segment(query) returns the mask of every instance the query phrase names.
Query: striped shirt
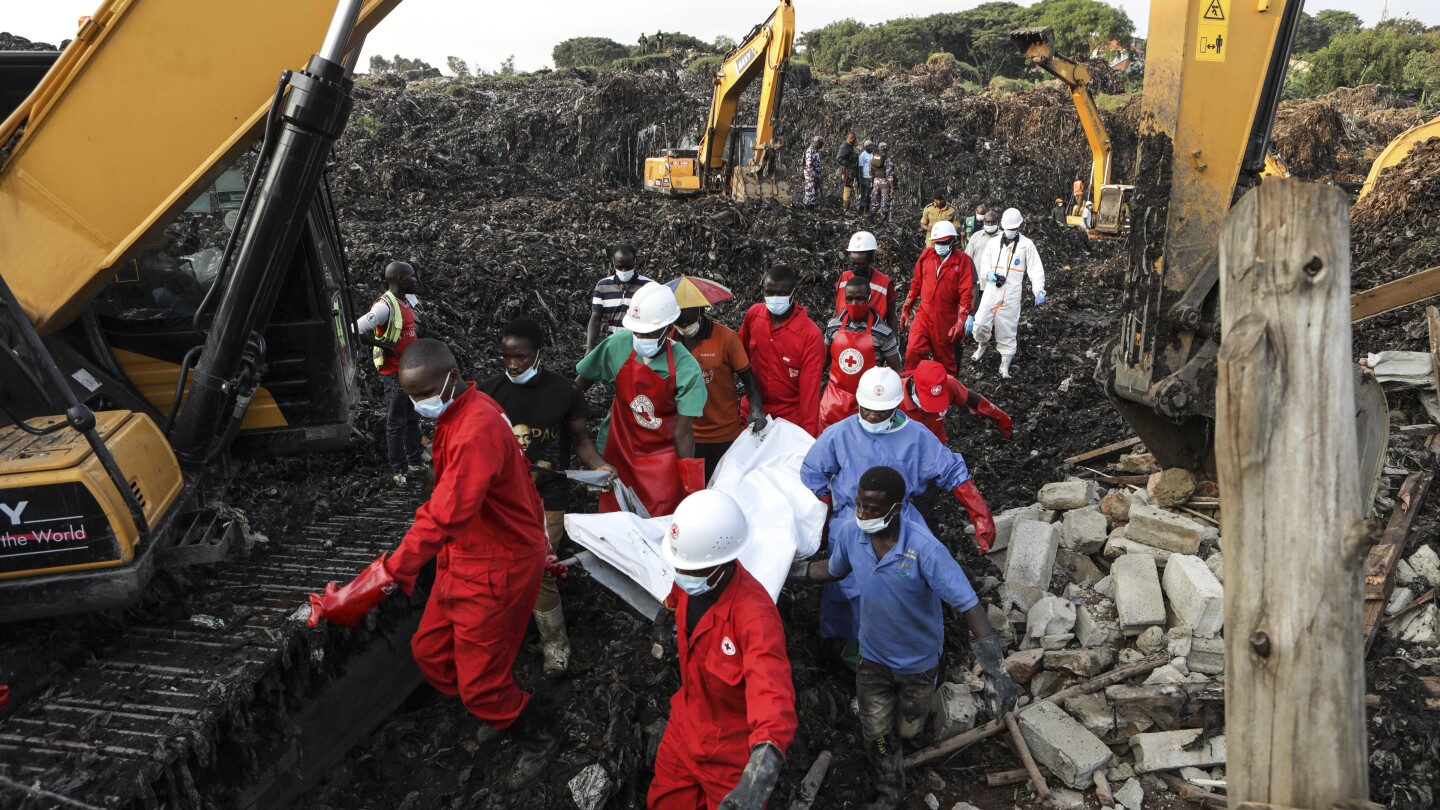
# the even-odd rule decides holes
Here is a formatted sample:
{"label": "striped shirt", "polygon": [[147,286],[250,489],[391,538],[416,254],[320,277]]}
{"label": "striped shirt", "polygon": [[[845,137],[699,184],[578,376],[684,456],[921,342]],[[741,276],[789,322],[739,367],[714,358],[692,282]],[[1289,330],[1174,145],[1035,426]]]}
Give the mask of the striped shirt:
{"label": "striped shirt", "polygon": [[637,273],[629,282],[622,282],[613,274],[600,279],[595,286],[592,296],[591,310],[602,314],[602,323],[611,334],[622,328],[622,321],[636,291],[647,284],[652,283],[651,279]]}

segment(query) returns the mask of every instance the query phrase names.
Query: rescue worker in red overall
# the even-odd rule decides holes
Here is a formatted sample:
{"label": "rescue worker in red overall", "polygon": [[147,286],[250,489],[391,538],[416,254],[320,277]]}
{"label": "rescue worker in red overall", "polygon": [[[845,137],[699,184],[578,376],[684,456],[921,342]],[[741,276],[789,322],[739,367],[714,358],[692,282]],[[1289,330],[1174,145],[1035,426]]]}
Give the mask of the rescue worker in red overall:
{"label": "rescue worker in red overall", "polygon": [[858,231],[852,235],[848,247],[848,257],[849,267],[841,275],[836,287],[836,303],[835,312],[838,317],[845,309],[845,286],[852,277],[861,277],[869,283],[871,291],[870,306],[890,328],[898,334],[893,310],[894,296],[893,282],[890,277],[872,267],[873,261],[877,248],[877,242],[872,232]]}
{"label": "rescue worker in red overall", "polygon": [[503,787],[510,792],[528,786],[542,774],[560,747],[536,701],[517,686],[512,672],[546,568],[547,548],[542,503],[529,474],[530,467],[499,404],[462,378],[453,355],[442,342],[424,338],[411,344],[400,363],[400,382],[421,417],[436,420],[433,449],[436,484],[430,499],[417,510],[414,522],[396,551],[378,558],[342,589],[329,582],[323,595],[311,594],[310,626],[324,620],[351,627],[397,587],[410,594],[423,565],[436,560],[436,580],[411,646],[415,661],[427,681],[441,693],[459,696],[467,709],[489,727],[506,730],[519,746],[519,756]]}
{"label": "rescue worker in red overall", "polygon": [[827,383],[822,395],[820,406],[820,421],[821,429],[859,412],[855,392],[860,377],[864,372],[883,363],[898,372],[902,371],[896,335],[870,308],[868,281],[853,276],[846,284],[846,305],[840,316],[831,320],[825,329],[830,361]]}
{"label": "rescue worker in red overall", "polygon": [[[620,330],[607,338],[577,364],[577,384],[582,393],[598,381],[612,384],[616,393],[596,443],[605,462],[619,470],[621,481],[632,488],[651,516],[672,515],[684,495],[704,488],[704,460],[696,457],[692,420],[703,415],[708,394],[700,365],[683,345],[665,337],[681,313],[672,289],[652,282],[635,293]],[[620,510],[614,493],[607,491],[600,496],[600,512]]]}
{"label": "rescue worker in red overall", "polygon": [[1008,414],[952,376],[935,360],[923,360],[914,370],[901,374],[905,389],[905,398],[901,404],[901,411],[907,417],[929,429],[944,444],[949,444],[944,417],[950,407],[964,405],[974,414],[986,417],[1006,439],[1013,438],[1012,419]]}
{"label": "rescue worker in red overall", "polygon": [[[805,307],[793,303],[799,276],[788,265],[778,264],[768,270],[763,283],[764,301],[751,306],[744,316],[739,334],[762,392],[764,410],[769,416],[786,419],[813,436],[819,436],[819,402],[823,377],[825,346],[821,330],[810,318]],[[740,407],[748,411],[748,400]]]}
{"label": "rescue worker in red overall", "polygon": [[748,520],[734,500],[720,491],[707,490],[688,496],[675,513],[661,547],[662,555],[675,569],[675,583],[667,603],[675,611],[681,686],[671,699],[670,715],[656,756],[654,777],[648,793],[647,808],[656,810],[762,810],[772,792],[797,726],[794,689],[781,618],[768,592],[737,560],[752,536]]}
{"label": "rescue worker in red overall", "polygon": [[[934,224],[930,231],[931,246],[922,251],[915,264],[911,287],[901,308],[900,329],[910,328],[906,351],[906,370],[912,370],[924,359],[936,359],[951,375],[957,371],[957,347],[964,339],[966,322],[973,312],[974,265],[966,253],[958,248],[958,235],[954,224],[947,219]],[[918,300],[912,321],[910,312]]]}
{"label": "rescue worker in red overall", "polygon": [[424,471],[419,421],[412,404],[401,389],[397,375],[399,360],[408,346],[417,339],[418,331],[413,307],[417,302],[418,277],[412,265],[405,261],[389,262],[385,270],[387,289],[373,304],[372,309],[356,321],[356,331],[362,336],[373,333],[373,361],[382,381],[386,404],[386,432],[388,455],[396,486],[406,486],[410,477]]}

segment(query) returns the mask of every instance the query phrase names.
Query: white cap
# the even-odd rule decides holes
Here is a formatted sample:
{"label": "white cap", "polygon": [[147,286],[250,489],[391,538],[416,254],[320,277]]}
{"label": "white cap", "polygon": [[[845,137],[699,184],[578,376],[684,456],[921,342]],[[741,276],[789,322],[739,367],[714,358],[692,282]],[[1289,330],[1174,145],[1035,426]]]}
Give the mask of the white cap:
{"label": "white cap", "polygon": [[1001,227],[1008,230],[1018,229],[1023,224],[1023,217],[1021,213],[1018,209],[1012,207],[1005,210],[1001,219]]}
{"label": "white cap", "polygon": [[877,243],[873,233],[866,231],[858,231],[851,236],[847,251],[854,252],[876,251],[877,247]]}
{"label": "white cap", "polygon": [[861,375],[855,395],[858,405],[869,410],[881,411],[893,409],[899,406],[903,399],[904,393],[903,383],[899,374],[887,366],[878,366],[868,370]]}
{"label": "white cap", "polygon": [[676,509],[661,546],[662,557],[673,567],[680,570],[697,570],[722,564],[738,558],[751,538],[751,529],[745,514],[731,497],[717,490],[706,489],[694,493],[685,498]]}
{"label": "white cap", "polygon": [[929,240],[934,241],[948,237],[951,238],[958,237],[958,233],[953,223],[949,220],[940,220],[930,227]]}
{"label": "white cap", "polygon": [[656,331],[672,324],[678,319],[680,312],[674,293],[668,286],[652,282],[643,286],[633,295],[630,307],[622,320],[622,327],[636,333],[647,333]]}

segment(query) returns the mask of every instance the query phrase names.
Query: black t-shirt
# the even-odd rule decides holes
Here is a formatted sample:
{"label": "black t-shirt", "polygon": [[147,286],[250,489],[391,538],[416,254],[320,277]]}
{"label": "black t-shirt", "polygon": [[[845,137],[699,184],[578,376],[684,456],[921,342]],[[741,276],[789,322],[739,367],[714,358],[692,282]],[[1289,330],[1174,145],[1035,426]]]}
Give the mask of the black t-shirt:
{"label": "black t-shirt", "polygon": [[[504,410],[512,423],[512,429],[533,466],[560,471],[570,468],[571,440],[568,423],[574,420],[585,420],[588,412],[586,400],[571,379],[543,368],[533,379],[524,384],[514,384],[502,373],[477,384],[477,389],[494,398]],[[547,512],[568,509],[570,489],[568,481],[563,475],[536,471],[532,473]]]}

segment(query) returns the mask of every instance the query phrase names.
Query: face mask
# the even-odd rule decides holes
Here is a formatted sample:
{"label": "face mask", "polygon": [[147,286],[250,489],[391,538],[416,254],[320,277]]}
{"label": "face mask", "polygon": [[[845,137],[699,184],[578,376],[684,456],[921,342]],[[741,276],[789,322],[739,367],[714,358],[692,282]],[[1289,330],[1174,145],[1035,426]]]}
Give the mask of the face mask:
{"label": "face mask", "polygon": [[688,326],[675,326],[678,332],[685,337],[693,337],[698,333],[700,326],[700,322],[698,319],[696,322]]}
{"label": "face mask", "polygon": [[446,380],[442,387],[441,393],[413,403],[416,412],[420,417],[433,420],[438,419],[453,402],[453,397],[449,400],[443,400],[443,393],[450,380],[451,375],[447,374]]}
{"label": "face mask", "polygon": [[945,257],[949,255],[952,249],[951,244],[947,242],[945,243],[938,242],[934,244],[934,248],[937,254],[942,257]]}
{"label": "face mask", "polygon": [[871,423],[862,416],[857,417],[862,428],[867,432],[873,434],[880,434],[888,431],[893,421],[893,414],[891,418],[879,423]]}
{"label": "face mask", "polygon": [[846,313],[849,320],[864,322],[868,317],[870,306],[868,302],[856,304],[846,304]]}
{"label": "face mask", "polygon": [[[918,410],[925,411],[925,409],[921,404],[917,394],[912,391],[909,398]],[[948,412],[948,407],[933,415],[938,417],[942,417]]]}
{"label": "face mask", "polygon": [[674,576],[675,583],[690,596],[698,596],[712,590],[715,586],[709,582],[709,577],[702,577],[684,574],[677,571]]}
{"label": "face mask", "polygon": [[788,312],[791,307],[791,296],[765,296],[765,303],[767,310],[774,315],[782,315]]}
{"label": "face mask", "polygon": [[1004,234],[1005,238],[1013,240],[1017,237],[1019,233],[1018,229],[1005,229]]}
{"label": "face mask", "polygon": [[538,354],[536,360],[531,367],[517,376],[509,373],[508,368],[505,373],[510,382],[518,385],[522,385],[532,380],[539,373],[540,367],[540,358]]}
{"label": "face mask", "polygon": [[419,303],[419,299],[413,294],[407,294],[403,297],[405,297],[406,301],[411,307],[416,307]]}
{"label": "face mask", "polygon": [[856,524],[862,532],[872,535],[880,532],[886,529],[893,519],[894,507],[885,517],[871,519],[860,519],[857,514],[855,520]]}
{"label": "face mask", "polygon": [[635,271],[632,269],[626,270],[616,269],[615,274],[616,278],[623,283],[631,281],[635,275]]}
{"label": "face mask", "polygon": [[984,225],[984,230],[986,233],[993,234],[997,233],[999,229],[999,225],[989,224]]}
{"label": "face mask", "polygon": [[657,338],[653,339],[648,339],[636,337],[632,339],[635,353],[643,357],[650,358],[655,356],[660,352],[661,340]]}

